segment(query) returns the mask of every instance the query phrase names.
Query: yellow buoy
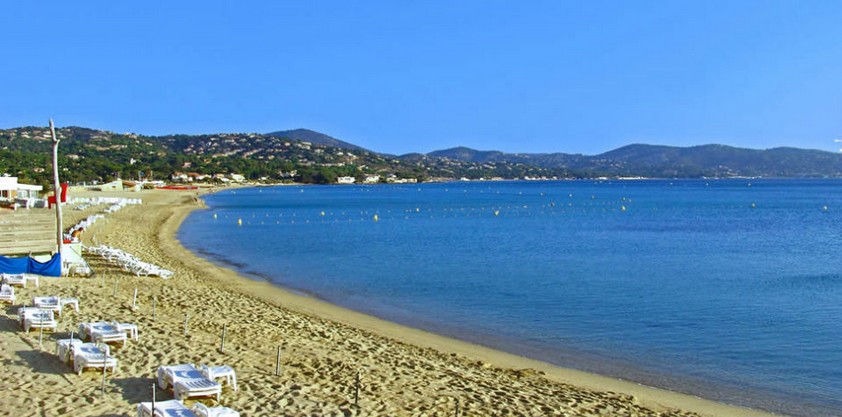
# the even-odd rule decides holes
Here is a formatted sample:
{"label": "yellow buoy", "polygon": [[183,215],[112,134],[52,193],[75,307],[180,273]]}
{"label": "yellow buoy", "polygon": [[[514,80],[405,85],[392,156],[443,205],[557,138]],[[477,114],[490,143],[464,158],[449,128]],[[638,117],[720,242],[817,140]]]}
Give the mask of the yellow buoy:
{"label": "yellow buoy", "polygon": [[495,210],[494,213],[495,216],[499,216],[499,212],[500,214],[499,210]]}
{"label": "yellow buoy", "polygon": [[621,207],[621,211],[625,212],[627,210],[626,206],[622,205]]}
{"label": "yellow buoy", "polygon": [[243,224],[241,217],[240,219],[239,217],[237,222],[238,226],[242,226],[242,222]]}
{"label": "yellow buoy", "polygon": [[325,216],[325,212],[323,211],[321,211],[320,214],[320,216],[324,217]]}
{"label": "yellow buoy", "polygon": [[373,221],[375,222],[379,221],[379,217],[376,213],[373,217]]}

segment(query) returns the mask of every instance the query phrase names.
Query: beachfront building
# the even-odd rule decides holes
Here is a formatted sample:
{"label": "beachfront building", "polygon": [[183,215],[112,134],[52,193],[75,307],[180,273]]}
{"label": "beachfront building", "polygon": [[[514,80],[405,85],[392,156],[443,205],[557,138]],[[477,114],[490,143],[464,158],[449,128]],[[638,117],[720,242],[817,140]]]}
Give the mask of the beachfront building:
{"label": "beachfront building", "polygon": [[342,176],[337,178],[337,183],[340,184],[352,184],[356,181],[355,177],[351,176]]}
{"label": "beachfront building", "polygon": [[388,174],[385,180],[389,183],[400,184],[413,183],[417,183],[417,179],[415,178],[400,178],[395,174]]}
{"label": "beachfront building", "polygon": [[20,184],[17,177],[4,176],[0,178],[0,203],[14,207],[22,207],[29,208],[34,207],[44,200],[40,198],[40,193],[43,189],[41,185]]}
{"label": "beachfront building", "polygon": [[381,181],[381,176],[376,174],[367,174],[364,179],[364,183],[369,184],[377,183]]}
{"label": "beachfront building", "polygon": [[207,180],[210,176],[194,172],[186,172],[188,173],[180,172],[174,172],[170,177],[173,182],[199,182]]}
{"label": "beachfront building", "polygon": [[187,174],[183,172],[174,172],[170,177],[173,182],[185,182],[189,181],[189,178]]}

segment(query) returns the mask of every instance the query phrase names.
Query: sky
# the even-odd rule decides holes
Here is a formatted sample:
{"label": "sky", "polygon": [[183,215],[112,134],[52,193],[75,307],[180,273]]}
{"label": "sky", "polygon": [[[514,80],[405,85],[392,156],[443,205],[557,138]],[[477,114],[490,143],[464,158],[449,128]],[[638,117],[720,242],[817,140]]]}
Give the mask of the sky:
{"label": "sky", "polygon": [[6,1],[0,31],[0,128],[47,124],[52,117],[58,126],[76,126],[149,135],[274,131],[306,127],[375,151],[395,154],[425,152],[457,146],[512,152],[561,152],[594,155],[633,143],[691,146],[713,143],[760,149],[782,146],[840,151],[842,135],[842,1],[671,1],[485,1],[112,1]]}

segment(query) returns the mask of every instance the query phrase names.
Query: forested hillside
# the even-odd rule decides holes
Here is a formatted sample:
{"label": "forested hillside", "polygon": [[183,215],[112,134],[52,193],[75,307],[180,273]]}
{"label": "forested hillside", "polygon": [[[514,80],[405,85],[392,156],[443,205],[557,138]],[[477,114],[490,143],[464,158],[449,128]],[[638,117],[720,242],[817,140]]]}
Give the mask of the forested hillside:
{"label": "forested hillside", "polygon": [[[111,181],[116,178],[169,180],[173,174],[185,172],[206,176],[237,173],[252,181],[275,182],[334,183],[341,175],[363,179],[368,175],[379,175],[382,181],[412,178],[418,180],[559,178],[637,177],[674,178],[723,177],[842,177],[842,154],[821,151],[786,148],[763,150],[742,149],[721,145],[706,145],[685,148],[647,145],[631,145],[595,156],[559,153],[537,154],[482,151],[460,147],[423,154],[416,153],[399,156],[380,154],[320,133],[304,129],[274,132],[270,134],[244,133],[150,136],[127,133],[123,134],[80,127],[57,128],[60,145],[59,159],[62,180],[73,182]],[[0,173],[20,177],[23,182],[47,184],[51,181],[51,143],[49,131],[46,127],[22,127],[0,131]]]}

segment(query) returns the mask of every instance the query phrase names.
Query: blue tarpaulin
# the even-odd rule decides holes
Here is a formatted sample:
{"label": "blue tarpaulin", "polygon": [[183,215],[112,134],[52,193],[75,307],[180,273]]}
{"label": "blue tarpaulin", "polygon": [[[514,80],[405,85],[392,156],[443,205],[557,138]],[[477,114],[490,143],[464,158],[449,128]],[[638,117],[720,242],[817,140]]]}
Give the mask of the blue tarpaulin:
{"label": "blue tarpaulin", "polygon": [[0,273],[10,273],[14,274],[27,273],[36,274],[46,276],[61,276],[61,258],[59,252],[46,262],[39,262],[30,257],[16,258],[12,258],[0,256]]}

